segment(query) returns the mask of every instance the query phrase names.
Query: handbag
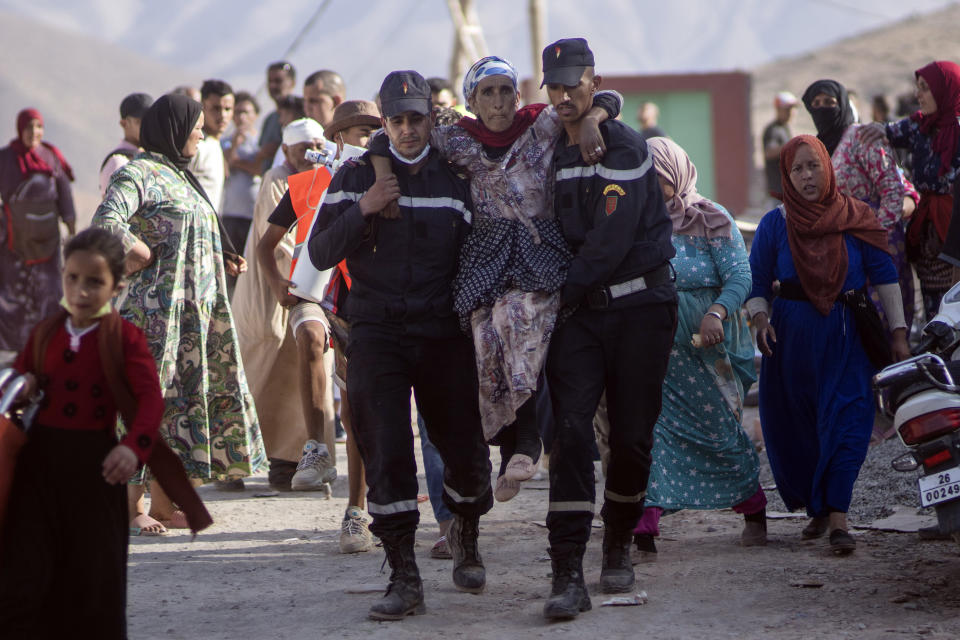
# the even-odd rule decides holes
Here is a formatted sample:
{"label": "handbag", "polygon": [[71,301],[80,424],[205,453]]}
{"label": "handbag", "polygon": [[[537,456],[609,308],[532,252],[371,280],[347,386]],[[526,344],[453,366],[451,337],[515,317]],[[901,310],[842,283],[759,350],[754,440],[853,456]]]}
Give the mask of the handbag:
{"label": "handbag", "polygon": [[852,311],[856,328],[860,337],[861,343],[870,361],[876,368],[881,369],[893,363],[893,358],[888,338],[882,321],[876,308],[870,299],[865,288],[851,290],[843,293],[840,298]]}
{"label": "handbag", "polygon": [[59,249],[60,235],[57,200],[49,195],[56,192],[50,183],[53,179],[44,174],[35,173],[20,184],[9,199],[4,205],[5,213],[8,218],[8,245],[24,262],[33,263],[46,261],[53,257]]}
{"label": "handbag", "polygon": [[39,392],[29,399],[26,407],[15,407],[16,401],[25,383],[15,369],[4,369],[0,374],[0,388],[3,392],[0,402],[0,534],[2,534],[4,522],[15,473],[17,459],[20,451],[27,442],[27,433],[43,399],[43,391]]}

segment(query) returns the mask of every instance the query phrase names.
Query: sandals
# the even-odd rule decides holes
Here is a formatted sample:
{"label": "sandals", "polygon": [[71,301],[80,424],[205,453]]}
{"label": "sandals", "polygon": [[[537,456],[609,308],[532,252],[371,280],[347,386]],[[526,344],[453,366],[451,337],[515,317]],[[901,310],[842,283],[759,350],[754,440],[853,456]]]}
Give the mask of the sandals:
{"label": "sandals", "polygon": [[165,526],[159,521],[146,514],[141,513],[135,516],[129,523],[129,535],[149,537],[166,535],[168,532]]}
{"label": "sandals", "polygon": [[802,531],[800,536],[804,540],[808,540],[818,538],[824,535],[827,531],[829,520],[827,517],[814,517]]}
{"label": "sandals", "polygon": [[854,551],[856,547],[856,543],[852,536],[846,530],[840,529],[836,529],[830,533],[829,539],[830,549],[835,555],[840,556],[848,555]]}

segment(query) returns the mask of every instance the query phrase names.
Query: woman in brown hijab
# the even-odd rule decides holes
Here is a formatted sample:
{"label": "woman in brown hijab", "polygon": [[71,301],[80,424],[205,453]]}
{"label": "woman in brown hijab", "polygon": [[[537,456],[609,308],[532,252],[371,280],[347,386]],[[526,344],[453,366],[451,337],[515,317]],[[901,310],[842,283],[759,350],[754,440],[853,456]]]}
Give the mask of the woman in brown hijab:
{"label": "woman in brown hijab", "polygon": [[[838,192],[830,157],[822,142],[812,136],[798,136],[783,147],[780,159],[784,196],[782,205],[764,215],[753,241],[750,258],[753,288],[746,304],[757,331],[757,342],[764,356],[760,378],[760,415],[767,451],[779,493],[790,510],[805,507],[812,520],[802,533],[803,538],[815,538],[829,532],[831,549],[838,554],[850,553],[856,546],[845,521],[854,483],[867,452],[873,424],[870,379],[876,369],[865,349],[850,300],[864,289],[867,279],[878,290],[893,333],[890,349],[895,361],[909,356],[897,273],[887,249],[887,234],[868,205]],[[774,282],[780,282],[779,292],[774,295]]]}

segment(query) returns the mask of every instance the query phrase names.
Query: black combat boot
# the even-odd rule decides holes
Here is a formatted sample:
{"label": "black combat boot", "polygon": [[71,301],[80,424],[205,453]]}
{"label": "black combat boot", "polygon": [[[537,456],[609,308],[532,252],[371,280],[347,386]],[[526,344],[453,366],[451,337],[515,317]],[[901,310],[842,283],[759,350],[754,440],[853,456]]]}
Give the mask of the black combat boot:
{"label": "black combat boot", "polygon": [[543,614],[545,618],[555,620],[575,618],[580,612],[590,610],[592,605],[583,576],[582,562],[585,546],[579,545],[573,550],[566,553],[559,553],[550,548],[549,553],[551,557],[553,573],[551,594],[544,607]]}
{"label": "black combat boot", "polygon": [[426,611],[421,578],[415,561],[414,546],[414,534],[410,533],[399,537],[382,537],[383,546],[392,571],[386,593],[380,601],[370,607],[369,617],[375,620],[399,620],[408,615],[422,614]]}
{"label": "black combat boot", "polygon": [[485,569],[478,548],[479,518],[468,518],[455,514],[447,535],[447,542],[453,558],[453,582],[457,590],[470,593],[481,593],[485,586]]}
{"label": "black combat boot", "polygon": [[603,538],[602,553],[602,566],[600,578],[601,591],[606,594],[631,592],[635,585],[635,578],[630,555],[630,550],[633,534],[630,529],[623,529],[615,530],[609,526],[605,525]]}

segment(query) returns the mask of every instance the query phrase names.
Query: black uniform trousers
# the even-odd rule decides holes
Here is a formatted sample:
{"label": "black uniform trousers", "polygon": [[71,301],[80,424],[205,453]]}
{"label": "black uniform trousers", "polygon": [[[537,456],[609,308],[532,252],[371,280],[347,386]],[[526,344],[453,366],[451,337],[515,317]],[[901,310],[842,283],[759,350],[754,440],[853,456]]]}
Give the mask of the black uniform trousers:
{"label": "black uniform trousers", "polygon": [[7,640],[39,640],[80,636],[108,640],[126,639],[126,586],[128,527],[127,484],[109,485],[102,478],[102,461],[117,442],[111,432],[55,429],[38,425],[31,429],[26,443],[18,456],[0,552],[0,638]]}
{"label": "black uniform trousers", "polygon": [[557,328],[552,338],[547,360],[547,373],[556,427],[549,465],[550,493],[547,523],[551,548],[563,554],[587,543],[594,511],[595,495],[593,457],[595,446],[593,418],[602,394],[606,389],[610,427],[610,461],[607,474],[602,513],[606,526],[616,529],[634,528],[642,513],[650,467],[654,427],[661,409],[661,393],[677,323],[677,302],[662,302],[619,309],[592,309],[582,307]]}
{"label": "black uniform trousers", "polygon": [[479,412],[477,375],[472,344],[465,335],[436,338],[405,335],[400,329],[382,325],[363,324],[352,326],[348,350],[347,385],[354,430],[366,473],[368,510],[372,516],[371,531],[380,538],[396,538],[414,531],[419,521],[417,472],[411,421],[410,392],[412,387],[418,408],[425,421],[429,439],[437,448],[445,464],[443,500],[453,513],[466,517],[478,517],[491,509],[493,502],[490,480],[491,472],[488,447],[484,441]]}

